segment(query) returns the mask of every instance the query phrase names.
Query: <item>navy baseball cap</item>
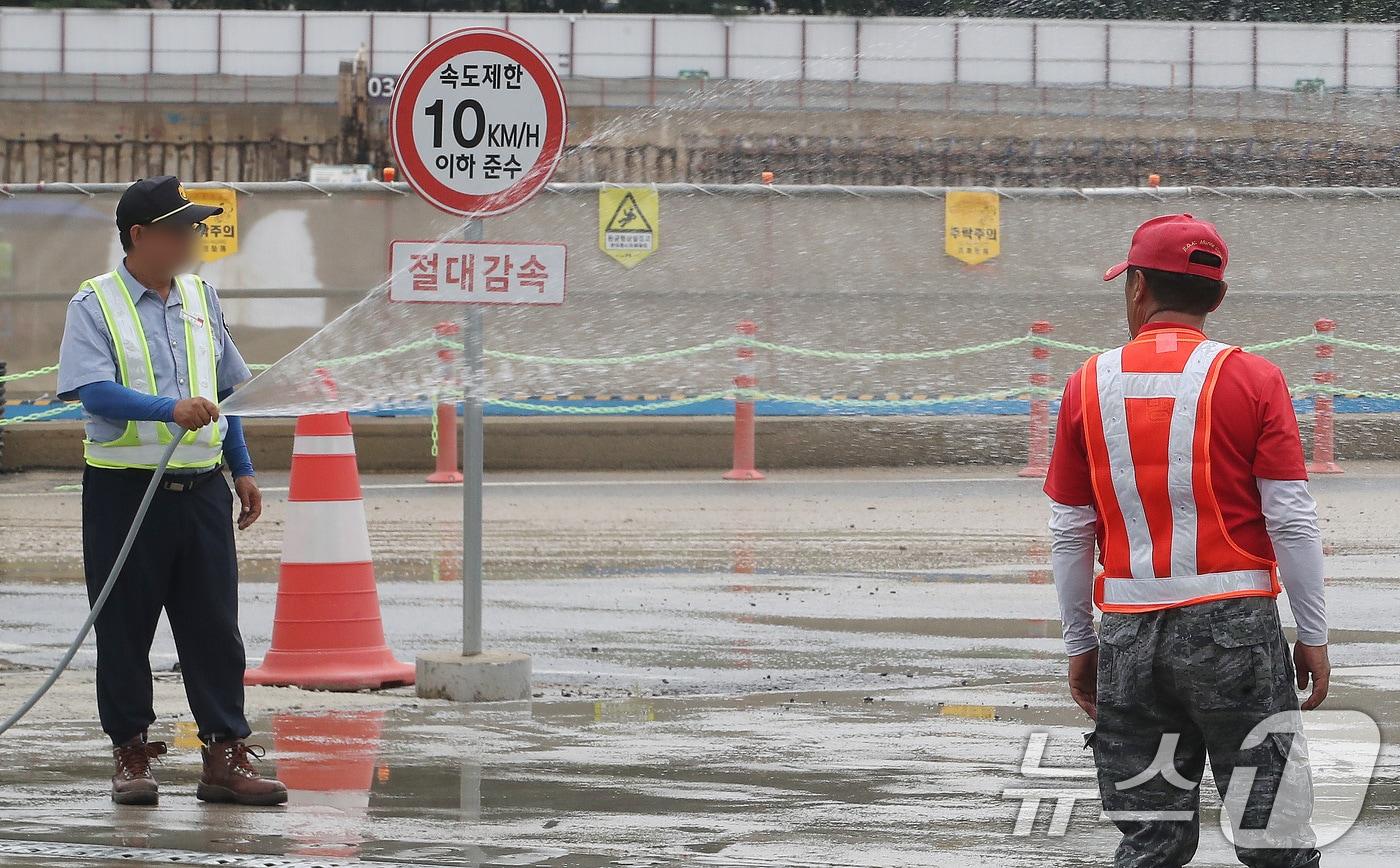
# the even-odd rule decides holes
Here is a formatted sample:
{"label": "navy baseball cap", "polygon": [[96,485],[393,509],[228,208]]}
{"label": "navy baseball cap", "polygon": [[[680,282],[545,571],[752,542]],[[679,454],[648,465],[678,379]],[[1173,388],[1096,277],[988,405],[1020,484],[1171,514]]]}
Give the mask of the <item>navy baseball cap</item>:
{"label": "navy baseball cap", "polygon": [[136,225],[148,225],[166,220],[189,224],[201,223],[209,217],[224,212],[221,207],[197,204],[186,198],[183,187],[177,177],[167,175],[137,180],[123,192],[116,209],[116,222],[119,229],[127,229]]}

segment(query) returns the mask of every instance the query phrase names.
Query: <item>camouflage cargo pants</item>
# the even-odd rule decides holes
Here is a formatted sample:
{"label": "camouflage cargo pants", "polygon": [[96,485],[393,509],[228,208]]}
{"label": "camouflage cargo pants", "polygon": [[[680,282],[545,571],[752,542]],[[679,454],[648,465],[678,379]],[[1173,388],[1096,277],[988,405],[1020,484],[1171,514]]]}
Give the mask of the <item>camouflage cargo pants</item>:
{"label": "camouflage cargo pants", "polygon": [[1207,755],[1223,800],[1237,769],[1246,800],[1229,811],[1234,829],[1255,830],[1248,838],[1235,834],[1238,860],[1252,868],[1301,868],[1320,864],[1311,833],[1312,790],[1302,742],[1289,764],[1292,732],[1273,732],[1261,740],[1248,738],[1257,725],[1282,711],[1296,724],[1299,705],[1293,686],[1294,670],[1273,598],[1257,597],[1217,601],[1141,614],[1104,613],[1101,624],[1098,678],[1098,721],[1092,740],[1103,807],[1123,835],[1114,863],[1115,868],[1176,868],[1191,862],[1199,840],[1199,787]]}

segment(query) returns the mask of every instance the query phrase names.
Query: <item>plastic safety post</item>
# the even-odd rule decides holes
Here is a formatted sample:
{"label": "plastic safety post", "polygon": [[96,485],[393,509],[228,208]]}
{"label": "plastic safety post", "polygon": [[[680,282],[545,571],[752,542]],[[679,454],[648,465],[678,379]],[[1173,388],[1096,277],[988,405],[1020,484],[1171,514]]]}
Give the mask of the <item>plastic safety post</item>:
{"label": "plastic safety post", "polygon": [[[757,388],[756,364],[756,351],[753,347],[740,345],[737,350],[738,370],[733,382],[739,391],[735,399],[732,469],[723,475],[724,479],[742,481],[763,480],[766,476],[755,467],[756,455],[755,437],[756,433],[755,404],[749,394]],[[737,327],[738,336],[752,338],[757,332],[757,325],[751,321],[741,321]]]}
{"label": "plastic safety post", "polygon": [[[464,478],[458,467],[458,433],[455,403],[441,400],[435,408],[434,444],[435,470],[426,477],[428,483],[462,483]],[[451,348],[461,331],[457,323],[443,322],[434,327],[435,336],[444,342],[436,353],[443,369],[445,379],[449,379],[457,364],[457,353]]]}
{"label": "plastic safety post", "polygon": [[[1049,397],[1046,393],[1050,379],[1049,366],[1050,348],[1033,341],[1031,353],[1032,364],[1029,376],[1030,394],[1030,411],[1028,433],[1028,462],[1018,473],[1018,477],[1043,478],[1048,473],[1049,455]],[[1044,338],[1054,330],[1049,321],[1036,321],[1030,327],[1032,338]]]}
{"label": "plastic safety post", "polygon": [[1343,472],[1335,459],[1335,417],[1334,396],[1335,382],[1334,353],[1335,321],[1323,317],[1315,322],[1316,345],[1316,370],[1313,378],[1319,389],[1313,394],[1314,412],[1313,451],[1312,461],[1306,467],[1310,474],[1338,474]]}

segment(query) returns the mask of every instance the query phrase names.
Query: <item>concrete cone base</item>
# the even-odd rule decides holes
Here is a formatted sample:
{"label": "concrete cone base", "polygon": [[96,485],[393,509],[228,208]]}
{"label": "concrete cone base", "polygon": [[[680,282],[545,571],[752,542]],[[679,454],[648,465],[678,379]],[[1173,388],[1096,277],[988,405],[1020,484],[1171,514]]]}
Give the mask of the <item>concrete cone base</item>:
{"label": "concrete cone base", "polygon": [[528,655],[516,652],[486,651],[476,655],[464,656],[458,651],[426,653],[417,657],[417,696],[425,698],[444,699],[461,702],[515,701],[531,698],[531,661]]}

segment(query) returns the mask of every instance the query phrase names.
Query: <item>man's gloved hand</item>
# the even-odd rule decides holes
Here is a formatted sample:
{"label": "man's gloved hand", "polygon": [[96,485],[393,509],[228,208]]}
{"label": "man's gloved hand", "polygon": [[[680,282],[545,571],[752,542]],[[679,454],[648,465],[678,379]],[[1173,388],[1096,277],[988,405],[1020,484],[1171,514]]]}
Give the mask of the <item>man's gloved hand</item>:
{"label": "man's gloved hand", "polygon": [[203,397],[192,397],[177,401],[173,410],[174,421],[183,428],[187,430],[196,430],[209,424],[219,418],[219,409],[217,405]]}
{"label": "man's gloved hand", "polygon": [[248,528],[260,517],[262,510],[262,496],[254,476],[241,476],[234,479],[234,489],[240,502],[241,508],[237,521],[237,527],[240,531]]}

